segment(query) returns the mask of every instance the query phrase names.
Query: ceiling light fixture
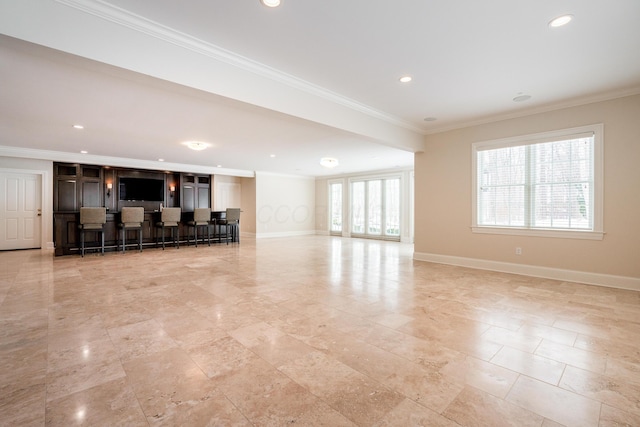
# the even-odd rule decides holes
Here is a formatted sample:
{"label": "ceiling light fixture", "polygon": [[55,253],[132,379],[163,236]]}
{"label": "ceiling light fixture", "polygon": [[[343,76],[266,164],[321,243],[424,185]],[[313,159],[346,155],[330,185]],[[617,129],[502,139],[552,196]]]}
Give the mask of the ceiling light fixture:
{"label": "ceiling light fixture", "polygon": [[84,129],[84,126],[79,124],[75,124],[74,126],[73,124],[73,128],[80,130]]}
{"label": "ceiling light fixture", "polygon": [[84,150],[81,150],[80,153],[83,154],[88,154],[88,151]]}
{"label": "ceiling light fixture", "polygon": [[532,97],[529,95],[520,95],[513,98],[514,103],[515,102],[521,102],[529,100]]}
{"label": "ceiling light fixture", "polygon": [[211,144],[206,142],[196,141],[188,141],[181,143],[189,148],[196,151],[201,151],[211,146]]}
{"label": "ceiling light fixture", "polygon": [[412,77],[410,76],[404,76],[399,79],[399,81],[402,83],[407,83],[412,81]]}
{"label": "ceiling light fixture", "polygon": [[158,160],[159,162],[163,162],[166,161],[162,158],[159,158]]}
{"label": "ceiling light fixture", "polygon": [[427,117],[423,119],[426,123],[427,122],[436,121],[438,119],[435,117]]}
{"label": "ceiling light fixture", "polygon": [[573,15],[567,14],[568,15],[563,15],[556,18],[550,21],[549,24],[550,27],[555,28],[563,26],[567,24],[573,19]]}
{"label": "ceiling light fixture", "polygon": [[320,161],[320,165],[327,168],[333,168],[338,166],[339,165],[339,161],[335,158],[327,157],[322,157]]}
{"label": "ceiling light fixture", "polygon": [[279,6],[281,2],[280,0],[260,0],[261,3],[265,6],[269,7],[274,8]]}

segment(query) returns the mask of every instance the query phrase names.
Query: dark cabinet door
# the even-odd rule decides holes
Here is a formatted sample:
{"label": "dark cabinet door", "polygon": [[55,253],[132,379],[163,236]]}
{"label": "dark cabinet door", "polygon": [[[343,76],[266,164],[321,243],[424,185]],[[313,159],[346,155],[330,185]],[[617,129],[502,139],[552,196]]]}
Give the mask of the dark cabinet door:
{"label": "dark cabinet door", "polygon": [[61,179],[56,181],[56,190],[54,208],[55,211],[78,211],[77,194],[77,181],[74,179]]}
{"label": "dark cabinet door", "polygon": [[181,206],[183,212],[191,212],[195,210],[196,204],[196,187],[193,185],[183,185],[182,190],[182,202]]}
{"label": "dark cabinet door", "polygon": [[84,180],[81,184],[81,203],[83,207],[99,207],[103,206],[101,198],[101,182],[97,181],[88,181]]}

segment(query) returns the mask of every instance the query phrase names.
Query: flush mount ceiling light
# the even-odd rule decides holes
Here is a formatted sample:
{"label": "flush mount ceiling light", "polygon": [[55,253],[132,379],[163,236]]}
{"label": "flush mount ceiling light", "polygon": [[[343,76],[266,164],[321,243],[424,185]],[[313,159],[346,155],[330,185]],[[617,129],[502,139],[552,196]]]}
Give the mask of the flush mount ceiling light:
{"label": "flush mount ceiling light", "polygon": [[261,1],[259,2],[265,6],[274,8],[279,6],[281,2],[280,0],[260,0]]}
{"label": "flush mount ceiling light", "polygon": [[550,27],[555,28],[563,26],[567,24],[573,19],[573,15],[567,14],[568,15],[563,15],[556,18],[550,21],[549,24]]}
{"label": "flush mount ceiling light", "polygon": [[514,103],[515,102],[521,102],[529,100],[532,97],[529,95],[519,95],[513,98]]}
{"label": "flush mount ceiling light", "polygon": [[84,129],[84,126],[79,124],[75,124],[74,126],[73,124],[73,128],[80,130]]}
{"label": "flush mount ceiling light", "polygon": [[398,80],[402,83],[407,83],[412,81],[412,77],[410,76],[403,76]]}
{"label": "flush mount ceiling light", "polygon": [[324,157],[320,159],[320,165],[327,168],[333,168],[338,166],[339,164],[338,160],[334,158],[328,157]]}
{"label": "flush mount ceiling light", "polygon": [[206,142],[196,141],[188,141],[181,143],[189,148],[196,151],[201,151],[211,146],[211,144]]}

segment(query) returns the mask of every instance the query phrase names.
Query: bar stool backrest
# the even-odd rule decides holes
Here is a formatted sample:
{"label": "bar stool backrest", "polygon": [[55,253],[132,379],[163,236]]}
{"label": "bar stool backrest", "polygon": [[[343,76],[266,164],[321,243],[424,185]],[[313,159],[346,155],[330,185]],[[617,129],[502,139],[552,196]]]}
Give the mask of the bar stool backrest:
{"label": "bar stool backrest", "polygon": [[181,217],[181,208],[163,208],[161,215],[161,221],[165,227],[170,226],[177,226],[180,221]]}
{"label": "bar stool backrest", "polygon": [[106,208],[102,207],[80,207],[80,222],[81,228],[89,230],[92,229],[102,229],[104,224],[106,223]]}
{"label": "bar stool backrest", "polygon": [[196,208],[194,211],[194,221],[196,225],[204,225],[208,224],[211,219],[211,210],[208,208]]}
{"label": "bar stool backrest", "polygon": [[144,207],[123,207],[121,211],[121,222],[127,227],[136,227],[141,225],[144,221]]}
{"label": "bar stool backrest", "polygon": [[226,220],[227,224],[234,224],[239,222],[241,209],[239,208],[227,208],[226,211]]}

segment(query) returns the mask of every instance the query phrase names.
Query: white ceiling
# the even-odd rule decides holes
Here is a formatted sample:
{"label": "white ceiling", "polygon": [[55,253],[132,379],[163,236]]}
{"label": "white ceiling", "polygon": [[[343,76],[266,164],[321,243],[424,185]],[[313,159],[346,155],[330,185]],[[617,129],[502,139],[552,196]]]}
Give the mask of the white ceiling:
{"label": "white ceiling", "polygon": [[[284,0],[278,9],[268,9],[255,0],[0,0],[0,103],[0,146],[70,153],[73,160],[83,148],[93,160],[137,159],[151,167],[164,167],[156,159],[164,157],[173,169],[188,164],[239,176],[257,171],[315,176],[412,166],[414,152],[422,149],[423,134],[627,94],[640,93],[640,0],[584,0],[519,2],[511,0],[397,0],[390,2],[363,0],[334,1]],[[207,140],[214,146],[198,154],[179,144],[189,139]],[[547,22],[567,12],[576,18],[566,27],[551,29]],[[338,157],[341,166],[331,171],[318,165],[321,156]],[[412,83],[402,84],[397,81],[405,73],[414,77]],[[524,94],[532,98],[516,104],[512,98]],[[72,129],[74,122],[85,125],[83,132]]]}

